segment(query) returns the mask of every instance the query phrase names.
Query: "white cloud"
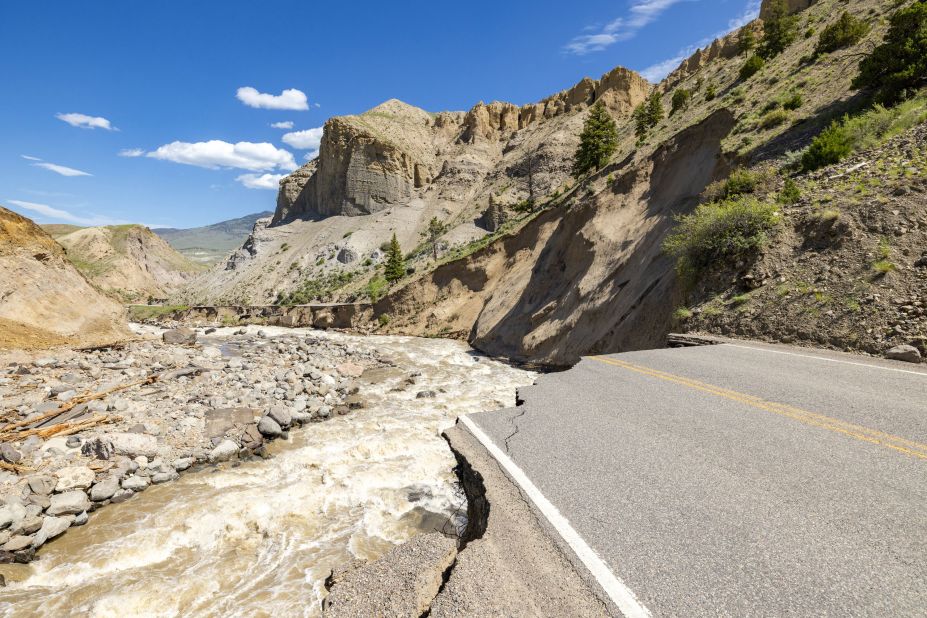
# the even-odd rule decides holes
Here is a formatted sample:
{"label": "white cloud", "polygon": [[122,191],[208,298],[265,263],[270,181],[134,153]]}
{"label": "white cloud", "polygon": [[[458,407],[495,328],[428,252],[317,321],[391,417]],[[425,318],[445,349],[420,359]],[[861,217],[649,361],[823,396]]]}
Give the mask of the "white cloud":
{"label": "white cloud", "polygon": [[318,127],[300,131],[287,133],[282,136],[282,141],[287,144],[295,148],[302,149],[318,150],[322,139],[323,131],[323,127]]}
{"label": "white cloud", "polygon": [[276,169],[292,170],[297,167],[293,154],[286,150],[277,148],[269,143],[238,142],[234,144],[219,140],[211,140],[206,142],[189,143],[177,141],[161,146],[156,150],[146,154],[147,157],[211,169],[236,168],[257,171],[263,171]]}
{"label": "white cloud", "polygon": [[113,127],[108,119],[101,117],[94,117],[79,113],[57,113],[56,117],[72,126],[81,128],[92,129],[101,128],[107,130],[118,130]]}
{"label": "white cloud", "polygon": [[142,148],[133,148],[131,149],[124,149],[119,152],[117,156],[123,157],[127,157],[131,158],[144,156],[145,152]]}
{"label": "white cloud", "polygon": [[236,180],[242,183],[246,188],[253,189],[264,189],[277,190],[281,179],[286,176],[282,174],[278,175],[267,173],[261,175],[250,173],[238,176]]}
{"label": "white cloud", "polygon": [[32,156],[22,154],[24,155],[20,155],[21,157],[22,158],[31,161],[42,161],[42,159],[37,157]]}
{"label": "white cloud", "polygon": [[684,0],[634,0],[627,14],[612,21],[599,30],[592,33],[577,36],[564,47],[567,52],[578,55],[584,55],[592,52],[601,51],[618,42],[628,40],[634,37],[638,31],[654,21],[667,9]]}
{"label": "white cloud", "polygon": [[304,160],[308,161],[307,162],[317,158],[319,154],[319,150],[316,149],[309,152],[304,155]]}
{"label": "white cloud", "polygon": [[270,125],[273,128],[280,129],[284,129],[288,130],[293,128],[294,124],[292,121],[284,121],[280,122],[277,122]]}
{"label": "white cloud", "polygon": [[32,163],[31,165],[52,171],[63,176],[69,177],[92,176],[92,174],[73,168],[46,162]]}
{"label": "white cloud", "polygon": [[309,108],[306,94],[297,89],[287,89],[282,91],[280,95],[274,95],[265,93],[261,93],[253,87],[242,87],[237,90],[236,97],[246,105],[255,108],[286,110],[306,110]]}
{"label": "white cloud", "polygon": [[710,44],[715,40],[724,36],[746,25],[758,17],[760,8],[761,0],[749,0],[741,14],[729,20],[727,29],[715,33],[702,39],[696,43],[680,50],[674,56],[643,69],[639,73],[648,80],[655,83],[660,81],[679,66],[681,62],[692,55],[697,50]]}
{"label": "white cloud", "polygon": [[89,217],[82,216],[44,204],[18,200],[7,200],[8,203],[21,209],[30,211],[38,214],[44,217],[65,221],[80,225],[92,226],[109,225],[125,223],[125,221],[115,220],[109,218],[96,215]]}

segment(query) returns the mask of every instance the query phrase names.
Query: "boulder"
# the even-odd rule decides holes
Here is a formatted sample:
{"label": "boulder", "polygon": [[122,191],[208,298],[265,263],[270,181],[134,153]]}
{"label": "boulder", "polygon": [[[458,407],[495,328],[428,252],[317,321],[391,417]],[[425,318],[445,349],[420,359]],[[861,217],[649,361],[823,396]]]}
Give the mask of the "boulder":
{"label": "boulder", "polygon": [[3,551],[14,552],[19,551],[32,545],[33,540],[33,536],[19,535],[15,535],[8,540],[2,547]]}
{"label": "boulder", "polygon": [[210,462],[218,462],[227,461],[236,455],[239,450],[239,446],[231,440],[226,439],[221,441],[209,454],[208,458]]}
{"label": "boulder", "polygon": [[142,491],[148,487],[149,481],[146,477],[134,475],[128,477],[121,482],[122,488],[134,491]]}
{"label": "boulder", "polygon": [[86,489],[90,487],[94,481],[95,475],[94,471],[87,467],[83,466],[71,466],[60,469],[55,473],[58,480],[54,490],[58,492],[63,492],[74,489]]}
{"label": "boulder", "polygon": [[115,453],[115,449],[111,440],[105,438],[97,437],[83,442],[81,449],[82,454],[86,456],[102,460],[109,460]]}
{"label": "boulder", "polygon": [[75,520],[74,516],[70,515],[61,517],[45,517],[41,527],[32,540],[31,546],[37,549],[50,540],[65,532]]}
{"label": "boulder", "polygon": [[276,438],[281,436],[283,432],[279,424],[272,418],[268,416],[263,416],[257,425],[258,432],[259,430],[262,435],[272,438]]}
{"label": "boulder", "polygon": [[116,504],[124,502],[130,498],[134,495],[133,491],[129,489],[119,489],[116,493],[111,499],[111,503]]}
{"label": "boulder", "polygon": [[132,458],[140,456],[152,458],[158,455],[158,444],[157,439],[153,436],[145,434],[122,432],[116,432],[105,434],[100,438],[112,442],[114,453]]}
{"label": "boulder", "polygon": [[11,503],[0,508],[0,530],[5,529],[19,523],[27,515],[25,507],[16,503]]}
{"label": "boulder", "polygon": [[914,363],[920,363],[922,359],[920,351],[913,346],[907,345],[898,345],[887,351],[885,355],[888,359]]}
{"label": "boulder", "polygon": [[343,264],[349,264],[355,262],[359,258],[357,251],[351,247],[345,246],[340,249],[336,257],[337,261]]}
{"label": "boulder", "polygon": [[283,429],[288,428],[292,422],[292,415],[290,410],[286,406],[276,405],[269,408],[267,412],[267,416],[275,421]]}
{"label": "boulder", "polygon": [[364,367],[356,363],[350,362],[345,362],[336,366],[337,371],[344,376],[354,378],[360,377],[364,371]]}
{"label": "boulder", "polygon": [[192,345],[196,343],[197,335],[195,331],[189,328],[184,327],[175,329],[165,331],[162,335],[162,339],[164,343],[174,345]]}
{"label": "boulder", "polygon": [[22,454],[14,447],[8,443],[2,443],[0,446],[0,459],[9,463],[17,464],[22,460]]}
{"label": "boulder", "polygon": [[91,508],[91,502],[85,493],[80,490],[72,490],[62,493],[56,494],[51,497],[50,504],[46,512],[50,516],[73,514],[78,514]]}
{"label": "boulder", "polygon": [[28,478],[27,483],[30,489],[34,494],[48,496],[54,489],[56,484],[56,480],[48,476],[41,475],[39,476],[33,476]]}
{"label": "boulder", "polygon": [[257,415],[257,411],[251,408],[239,407],[235,408],[221,408],[208,410],[205,414],[205,432],[207,437],[211,438],[222,437],[231,429],[236,425],[245,425],[253,422],[254,417]]}
{"label": "boulder", "polygon": [[110,476],[100,481],[93,486],[90,493],[91,501],[100,502],[112,498],[120,487],[120,482],[118,477],[114,476]]}
{"label": "boulder", "polygon": [[186,457],[184,458],[180,458],[176,460],[172,463],[174,470],[179,471],[177,472],[186,470],[190,468],[194,462],[194,457]]}

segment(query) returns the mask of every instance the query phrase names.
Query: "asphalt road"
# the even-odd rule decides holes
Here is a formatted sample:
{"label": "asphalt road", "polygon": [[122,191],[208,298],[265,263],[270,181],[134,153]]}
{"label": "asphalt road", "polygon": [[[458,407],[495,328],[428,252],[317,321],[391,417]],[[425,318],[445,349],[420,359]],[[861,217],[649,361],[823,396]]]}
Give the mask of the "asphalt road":
{"label": "asphalt road", "polygon": [[912,365],[759,343],[636,352],[585,359],[570,371],[543,376],[537,385],[520,391],[523,406],[469,417],[524,473],[653,616],[927,616],[927,371]]}

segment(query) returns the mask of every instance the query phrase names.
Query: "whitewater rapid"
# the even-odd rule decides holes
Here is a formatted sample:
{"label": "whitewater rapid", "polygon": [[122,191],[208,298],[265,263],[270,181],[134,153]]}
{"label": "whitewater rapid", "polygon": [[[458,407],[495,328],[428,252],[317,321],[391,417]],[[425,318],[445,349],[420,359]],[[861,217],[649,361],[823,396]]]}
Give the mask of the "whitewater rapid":
{"label": "whitewater rapid", "polygon": [[300,334],[337,339],[359,350],[372,346],[397,367],[369,370],[360,380],[367,407],[293,432],[288,440],[271,443],[272,458],[192,472],[171,483],[155,486],[123,504],[108,506],[95,513],[86,526],[75,528],[40,551],[40,559],[28,565],[3,565],[9,585],[0,590],[0,616],[318,616],[326,578],[334,570],[356,559],[372,559],[423,530],[451,530],[460,524],[463,501],[452,471],[455,461],[440,433],[460,415],[515,405],[515,388],[534,382],[534,374],[480,356],[460,342],[402,337],[364,337],[295,329],[267,329],[271,336]]}

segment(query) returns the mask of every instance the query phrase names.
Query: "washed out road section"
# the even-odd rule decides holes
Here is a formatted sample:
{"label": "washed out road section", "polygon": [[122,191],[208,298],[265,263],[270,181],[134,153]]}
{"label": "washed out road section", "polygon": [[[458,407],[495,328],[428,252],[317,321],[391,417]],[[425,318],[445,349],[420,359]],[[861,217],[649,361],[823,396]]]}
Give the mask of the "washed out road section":
{"label": "washed out road section", "polygon": [[927,410],[927,373],[917,367],[839,354],[749,344],[648,351],[588,358],[568,372],[544,376],[536,385],[519,391],[525,403],[517,408],[475,415],[471,419],[501,448],[654,615],[918,615],[927,605]]}

